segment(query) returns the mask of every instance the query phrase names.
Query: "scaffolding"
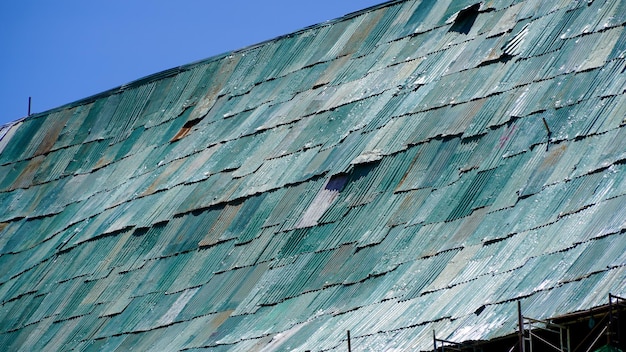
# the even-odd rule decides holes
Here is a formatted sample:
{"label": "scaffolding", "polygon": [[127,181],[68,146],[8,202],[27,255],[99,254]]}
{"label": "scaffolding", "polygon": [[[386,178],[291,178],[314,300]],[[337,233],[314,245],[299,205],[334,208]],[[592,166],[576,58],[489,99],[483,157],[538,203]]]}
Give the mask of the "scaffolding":
{"label": "scaffolding", "polygon": [[[586,312],[578,312],[568,315],[545,319],[537,319],[523,315],[520,301],[517,302],[518,316],[517,342],[514,342],[515,335],[509,335],[508,340],[511,344],[503,347],[501,342],[495,350],[491,341],[473,341],[459,342],[438,338],[433,330],[433,351],[440,352],[451,351],[481,352],[485,351],[532,352],[545,351],[568,352],[590,352],[602,346],[608,346],[617,350],[623,349],[625,344],[623,326],[620,322],[620,317],[623,318],[626,310],[626,298],[620,297],[613,294],[608,294],[608,304]],[[588,321],[589,327],[587,332],[581,329],[581,325]]]}
{"label": "scaffolding", "polygon": [[433,339],[434,351],[438,351],[441,350],[442,352],[449,351],[456,351],[454,352],[463,351],[482,352],[483,349],[469,342],[461,343],[440,339],[436,337],[436,333],[433,329]]}
{"label": "scaffolding", "polygon": [[619,346],[622,344],[621,333],[621,329],[619,315],[622,309],[626,307],[626,299],[609,293],[609,320],[607,325],[608,343],[610,347]]}

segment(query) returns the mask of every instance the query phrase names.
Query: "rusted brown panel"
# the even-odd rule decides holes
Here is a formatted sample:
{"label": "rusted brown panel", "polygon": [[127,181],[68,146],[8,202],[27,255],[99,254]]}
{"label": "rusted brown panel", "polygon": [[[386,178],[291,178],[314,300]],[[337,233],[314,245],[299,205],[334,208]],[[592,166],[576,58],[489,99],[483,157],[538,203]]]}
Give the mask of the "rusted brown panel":
{"label": "rusted brown panel", "polygon": [[123,144],[124,143],[118,143],[113,146],[108,148],[107,148],[100,158],[95,164],[93,167],[94,170],[97,170],[109,165],[115,161],[116,159],[117,152],[119,149]]}
{"label": "rusted brown panel", "polygon": [[241,55],[231,55],[221,60],[220,66],[210,84],[205,95],[201,98],[199,100],[190,115],[189,119],[190,121],[204,117],[211,109],[216,102],[222,90],[232,74],[243,56]]}
{"label": "rusted brown panel", "polygon": [[234,311],[235,310],[226,310],[228,311],[221,312],[216,314],[214,320],[213,318],[210,322],[210,328],[214,330],[218,329],[230,316]]}
{"label": "rusted brown panel", "polygon": [[162,171],[147,189],[141,193],[141,197],[149,195],[154,193],[159,190],[159,186],[166,182],[173,173],[180,169],[181,165],[185,163],[187,159],[179,159],[172,162],[166,167]]}
{"label": "rusted brown panel", "polygon": [[10,188],[11,189],[23,188],[27,188],[31,186],[34,178],[40,166],[45,159],[45,156],[40,155],[30,160],[24,169],[20,174],[15,180]]}
{"label": "rusted brown panel", "polygon": [[363,44],[371,32],[378,24],[381,18],[384,14],[386,10],[379,10],[374,12],[365,16],[367,16],[359,26],[343,48],[339,55],[340,56],[349,55],[357,51]]}
{"label": "rusted brown panel", "polygon": [[204,238],[198,244],[200,247],[213,245],[221,241],[227,229],[235,218],[239,210],[242,206],[244,202],[239,202],[241,203],[230,205],[232,204],[226,205],[213,225]]}
{"label": "rusted brown panel", "polygon": [[50,151],[55,144],[61,132],[64,128],[68,120],[73,114],[75,109],[65,110],[65,112],[59,116],[55,114],[51,115],[54,119],[48,118],[42,128],[48,128],[42,139],[37,149],[34,154],[36,156],[46,154]]}

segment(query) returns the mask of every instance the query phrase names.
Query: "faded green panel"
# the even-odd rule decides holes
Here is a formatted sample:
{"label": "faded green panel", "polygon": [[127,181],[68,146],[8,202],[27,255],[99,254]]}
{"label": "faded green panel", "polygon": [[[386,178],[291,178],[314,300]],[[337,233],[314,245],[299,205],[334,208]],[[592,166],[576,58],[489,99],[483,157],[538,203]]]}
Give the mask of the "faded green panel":
{"label": "faded green panel", "polygon": [[544,319],[601,308],[608,293],[624,295],[625,154],[624,113],[624,1],[556,2],[529,0],[468,1],[392,1],[244,49],[152,75],[104,93],[30,117],[0,131],[0,207],[4,210],[0,230],[0,312],[1,342],[12,350],[187,350],[341,350],[348,329],[361,350],[431,350],[433,335],[459,342],[504,338],[516,329],[516,301],[522,302],[525,316]]}
{"label": "faded green panel", "polygon": [[0,155],[0,164],[5,164],[28,158],[32,156],[27,154],[26,152],[29,148],[31,149],[35,148],[39,140],[31,138],[36,135],[45,133],[46,129],[41,127],[47,122],[44,116],[39,118],[33,118],[25,120],[22,122],[11,138],[11,142],[3,149]]}

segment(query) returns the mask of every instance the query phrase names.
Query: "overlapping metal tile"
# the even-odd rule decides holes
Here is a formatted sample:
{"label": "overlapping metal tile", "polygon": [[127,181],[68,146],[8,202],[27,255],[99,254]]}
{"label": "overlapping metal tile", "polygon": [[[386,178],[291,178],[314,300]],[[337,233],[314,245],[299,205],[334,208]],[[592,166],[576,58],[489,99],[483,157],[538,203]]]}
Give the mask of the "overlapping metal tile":
{"label": "overlapping metal tile", "polygon": [[0,127],[0,339],[8,350],[343,350],[348,329],[358,350],[431,350],[433,329],[439,337],[456,341],[493,339],[512,333],[517,327],[516,301],[520,299],[529,317],[547,318],[603,305],[607,293],[626,295],[626,138],[625,1],[436,1],[396,0],[244,49],[150,76],[86,99]]}

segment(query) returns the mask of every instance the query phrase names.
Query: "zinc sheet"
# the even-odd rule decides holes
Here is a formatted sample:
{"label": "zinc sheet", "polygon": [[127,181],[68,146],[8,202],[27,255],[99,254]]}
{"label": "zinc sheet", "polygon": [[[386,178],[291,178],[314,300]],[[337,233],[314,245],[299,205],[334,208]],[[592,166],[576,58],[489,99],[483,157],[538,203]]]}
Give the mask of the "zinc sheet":
{"label": "zinc sheet", "polygon": [[547,318],[604,305],[607,293],[624,294],[624,149],[624,61],[623,0],[584,3],[537,1],[489,1],[481,4],[469,32],[459,33],[458,14],[475,3],[468,1],[405,1],[391,2],[238,51],[150,76],[94,97],[0,127],[0,263],[7,268],[0,277],[1,340],[9,349],[90,349],[341,350],[346,344],[345,330],[352,330],[353,345],[365,349],[431,350],[433,336],[458,341],[500,338],[516,329],[515,301],[520,300],[528,316]]}

